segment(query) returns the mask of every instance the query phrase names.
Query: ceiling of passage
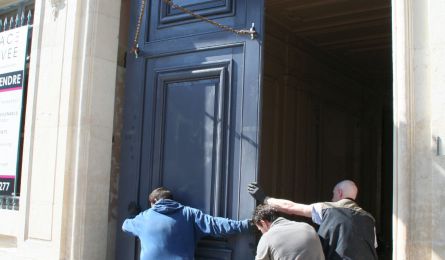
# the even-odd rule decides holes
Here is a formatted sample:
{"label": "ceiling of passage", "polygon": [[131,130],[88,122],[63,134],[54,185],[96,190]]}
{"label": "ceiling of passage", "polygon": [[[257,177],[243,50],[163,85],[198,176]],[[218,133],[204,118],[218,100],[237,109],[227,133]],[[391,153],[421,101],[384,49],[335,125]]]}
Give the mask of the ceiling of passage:
{"label": "ceiling of passage", "polygon": [[391,0],[266,0],[266,13],[268,17],[281,24],[302,38],[354,68],[358,68],[365,73],[374,77],[386,77],[392,74],[391,39]]}

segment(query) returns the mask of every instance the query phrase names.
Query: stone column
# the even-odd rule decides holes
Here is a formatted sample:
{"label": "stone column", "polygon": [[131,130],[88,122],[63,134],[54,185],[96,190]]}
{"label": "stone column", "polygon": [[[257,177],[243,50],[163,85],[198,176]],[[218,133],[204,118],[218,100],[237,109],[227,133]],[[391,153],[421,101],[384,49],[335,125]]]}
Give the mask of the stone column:
{"label": "stone column", "polygon": [[443,156],[437,154],[436,143],[437,137],[445,135],[444,115],[445,101],[445,93],[443,84],[445,77],[445,50],[444,46],[445,40],[440,24],[444,19],[445,5],[443,1],[401,0],[393,0],[393,50],[394,72],[394,205],[393,234],[394,238],[393,259],[443,259],[445,255],[445,236],[443,230],[443,219],[445,212],[441,203],[445,197],[445,193],[442,188],[445,182],[445,160]]}
{"label": "stone column", "polygon": [[112,133],[120,7],[121,0],[50,0],[36,0],[35,9],[25,126],[21,195],[17,237],[17,248],[6,255],[6,259],[106,259],[108,223],[108,215]]}
{"label": "stone column", "polygon": [[[431,127],[432,139],[429,140],[432,145],[432,189],[431,187],[432,195],[432,235],[432,259],[445,259],[445,229],[443,223],[445,216],[445,207],[442,205],[445,200],[445,194],[444,190],[445,182],[445,36],[442,24],[445,22],[445,2],[441,0],[430,0],[428,7],[429,41],[429,47],[431,52],[429,66],[431,90]],[[437,141],[438,137],[441,140],[438,152]]]}

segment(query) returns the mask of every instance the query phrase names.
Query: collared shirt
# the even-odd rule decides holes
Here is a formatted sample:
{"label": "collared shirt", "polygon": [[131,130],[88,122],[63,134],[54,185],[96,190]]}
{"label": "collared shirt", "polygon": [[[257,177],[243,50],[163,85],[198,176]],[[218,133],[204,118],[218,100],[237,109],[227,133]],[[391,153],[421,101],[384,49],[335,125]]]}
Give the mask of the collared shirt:
{"label": "collared shirt", "polygon": [[320,241],[314,228],[307,223],[291,221],[280,217],[275,220],[271,225],[270,229],[262,236],[258,244],[257,251],[256,260],[291,260],[302,259],[321,260],[325,259],[323,253]]}

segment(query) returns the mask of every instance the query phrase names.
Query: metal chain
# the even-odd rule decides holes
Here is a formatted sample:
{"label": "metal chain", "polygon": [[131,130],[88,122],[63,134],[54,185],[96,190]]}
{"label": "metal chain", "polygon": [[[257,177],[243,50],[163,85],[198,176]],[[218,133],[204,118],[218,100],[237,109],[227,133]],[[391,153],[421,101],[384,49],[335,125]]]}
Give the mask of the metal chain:
{"label": "metal chain", "polygon": [[256,33],[255,29],[253,23],[252,26],[249,30],[241,30],[235,29],[229,26],[221,24],[208,18],[195,13],[192,11],[188,9],[176,4],[171,0],[161,0],[172,7],[190,15],[200,20],[211,24],[225,31],[227,31],[240,35],[250,35],[252,39],[255,37]]}
{"label": "metal chain", "polygon": [[[208,18],[195,13],[188,9],[176,4],[171,0],[161,0],[165,3],[172,7],[190,15],[199,20],[206,22],[215,26],[225,31],[231,32],[240,35],[250,35],[251,39],[253,39],[256,37],[257,33],[255,30],[253,22],[250,29],[246,29],[238,30],[226,25],[221,24]],[[138,58],[139,50],[138,42],[140,33],[140,29],[144,12],[145,6],[145,0],[141,0],[141,4],[139,16],[137,22],[135,35],[133,43],[132,51],[137,59]]]}
{"label": "metal chain", "polygon": [[140,32],[141,25],[143,16],[145,9],[145,1],[147,0],[141,0],[140,12],[139,15],[136,26],[136,30],[134,39],[133,44],[133,46],[131,50],[134,54],[136,59],[137,57],[138,59],[139,51],[139,47],[138,43]]}

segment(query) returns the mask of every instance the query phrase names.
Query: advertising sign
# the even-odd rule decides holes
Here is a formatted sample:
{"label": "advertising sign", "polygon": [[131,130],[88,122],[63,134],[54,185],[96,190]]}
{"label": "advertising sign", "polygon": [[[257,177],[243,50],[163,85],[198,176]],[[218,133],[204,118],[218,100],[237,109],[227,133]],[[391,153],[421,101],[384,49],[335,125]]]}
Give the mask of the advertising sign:
{"label": "advertising sign", "polygon": [[28,26],[24,26],[6,31],[0,33],[0,195],[10,195],[15,192],[15,183],[19,169],[20,141],[23,96],[25,63],[28,31]]}

